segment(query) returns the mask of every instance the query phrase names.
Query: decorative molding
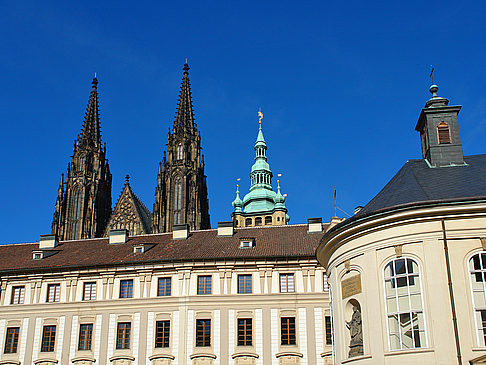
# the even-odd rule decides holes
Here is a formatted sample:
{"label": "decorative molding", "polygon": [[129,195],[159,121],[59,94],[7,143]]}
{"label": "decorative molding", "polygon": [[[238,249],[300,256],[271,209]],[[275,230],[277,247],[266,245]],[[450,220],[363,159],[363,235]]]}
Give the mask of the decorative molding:
{"label": "decorative molding", "polygon": [[259,355],[255,353],[247,352],[240,352],[232,355],[232,359],[235,359],[239,357],[246,357],[259,358]]}
{"label": "decorative molding", "polygon": [[176,357],[170,354],[155,354],[151,356],[148,357],[149,361],[151,361],[159,359],[167,359],[174,360],[175,358]]}
{"label": "decorative molding", "polygon": [[198,358],[207,358],[216,359],[217,357],[216,355],[208,353],[197,353],[190,355],[190,357],[191,360]]}
{"label": "decorative molding", "polygon": [[277,359],[278,358],[286,356],[297,357],[303,358],[303,354],[298,352],[284,351],[285,352],[280,352],[275,355]]}

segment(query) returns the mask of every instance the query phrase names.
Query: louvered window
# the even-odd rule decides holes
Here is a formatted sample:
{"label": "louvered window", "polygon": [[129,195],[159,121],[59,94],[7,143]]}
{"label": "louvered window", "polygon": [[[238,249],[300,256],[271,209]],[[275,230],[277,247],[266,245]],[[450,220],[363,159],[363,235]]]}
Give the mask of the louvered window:
{"label": "louvered window", "polygon": [[294,274],[292,273],[283,273],[285,274],[280,274],[280,292],[284,293],[293,292],[295,291],[294,280]]}
{"label": "louvered window", "polygon": [[438,138],[439,144],[449,144],[451,143],[450,132],[448,124],[444,122],[440,122],[437,128],[438,130]]}
{"label": "louvered window", "polygon": [[83,300],[88,301],[92,300],[96,300],[96,282],[86,282],[88,283],[84,283],[83,294]]}

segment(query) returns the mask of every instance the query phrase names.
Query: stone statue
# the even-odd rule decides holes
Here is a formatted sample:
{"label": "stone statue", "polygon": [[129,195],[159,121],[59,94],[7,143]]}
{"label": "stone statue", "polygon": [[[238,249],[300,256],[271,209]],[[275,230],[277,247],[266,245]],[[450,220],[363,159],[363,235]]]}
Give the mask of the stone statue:
{"label": "stone statue", "polygon": [[345,321],[346,325],[350,332],[350,338],[351,336],[349,347],[350,348],[349,353],[349,357],[359,356],[364,354],[363,348],[362,325],[361,314],[359,309],[355,306],[353,306],[353,312],[351,320],[350,322]]}

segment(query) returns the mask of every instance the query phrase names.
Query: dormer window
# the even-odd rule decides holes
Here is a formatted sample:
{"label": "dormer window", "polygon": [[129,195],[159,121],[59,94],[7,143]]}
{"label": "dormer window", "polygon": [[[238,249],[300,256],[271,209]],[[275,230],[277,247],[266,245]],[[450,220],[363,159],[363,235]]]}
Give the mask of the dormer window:
{"label": "dormer window", "polygon": [[35,260],[39,260],[43,259],[44,255],[44,252],[40,251],[34,251],[33,254],[33,259]]}
{"label": "dormer window", "polygon": [[438,132],[438,143],[441,144],[450,144],[451,142],[449,126],[448,124],[442,121],[438,124],[437,128]]}
{"label": "dormer window", "polygon": [[253,238],[242,238],[240,241],[240,248],[253,248],[255,245],[255,239]]}

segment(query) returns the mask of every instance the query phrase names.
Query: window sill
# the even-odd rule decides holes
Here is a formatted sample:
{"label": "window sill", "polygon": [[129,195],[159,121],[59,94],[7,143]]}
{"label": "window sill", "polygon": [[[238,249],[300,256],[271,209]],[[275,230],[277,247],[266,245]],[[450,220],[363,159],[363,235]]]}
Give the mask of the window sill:
{"label": "window sill", "polygon": [[401,355],[418,353],[425,353],[434,352],[434,349],[428,348],[416,348],[418,349],[414,349],[396,350],[384,353],[385,358],[386,357],[388,356]]}
{"label": "window sill", "polygon": [[232,359],[235,359],[241,357],[246,357],[259,358],[259,355],[255,353],[251,352],[239,352],[232,355]]}
{"label": "window sill", "polygon": [[481,351],[486,351],[486,347],[473,347],[471,350],[476,352]]}
{"label": "window sill", "polygon": [[0,365],[21,365],[21,362],[16,360],[7,360],[3,359],[5,360],[0,360]]}
{"label": "window sill", "polygon": [[54,358],[40,358],[36,360],[34,360],[34,364],[36,365],[42,363],[58,364],[58,360]]}
{"label": "window sill", "polygon": [[368,359],[370,359],[373,357],[370,355],[360,355],[362,356],[358,356],[346,359],[341,361],[341,364],[350,363],[356,361]]}
{"label": "window sill", "polygon": [[207,358],[216,359],[217,357],[217,356],[211,353],[197,353],[190,355],[190,357],[191,360],[198,358]]}
{"label": "window sill", "polygon": [[170,354],[155,354],[149,357],[150,362],[151,361],[159,359],[167,359],[174,360],[175,358],[176,357]]}
{"label": "window sill", "polygon": [[116,355],[111,357],[110,357],[109,361],[112,362],[118,360],[126,360],[135,361],[135,357],[128,355]]}
{"label": "window sill", "polygon": [[298,357],[303,358],[303,354],[298,352],[285,351],[283,352],[278,353],[275,355],[277,359],[278,358],[286,356]]}

